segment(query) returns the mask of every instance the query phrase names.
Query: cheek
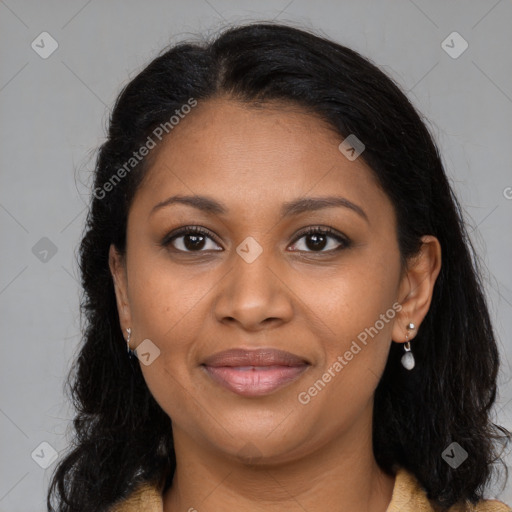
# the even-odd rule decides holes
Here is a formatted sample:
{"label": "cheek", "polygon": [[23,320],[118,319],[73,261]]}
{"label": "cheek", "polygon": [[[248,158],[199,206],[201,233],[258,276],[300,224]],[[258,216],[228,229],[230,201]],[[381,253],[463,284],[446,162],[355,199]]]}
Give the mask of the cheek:
{"label": "cheek", "polygon": [[[178,271],[170,265],[149,257],[133,272],[130,284],[130,299],[133,323],[136,328],[134,332],[136,336],[135,346],[143,340],[148,339],[157,347],[158,356],[148,365],[143,364],[142,358],[139,364],[147,385],[154,399],[168,415],[180,424],[186,424],[190,419],[200,415],[201,411],[193,411],[197,404],[189,398],[198,394],[194,390],[194,382],[190,379],[189,366],[193,354],[190,349],[193,341],[198,338],[205,318],[204,297],[208,290],[208,284],[205,279],[191,281],[183,271]],[[134,269],[137,261],[133,257]],[[194,421],[188,427],[194,428]]]}
{"label": "cheek", "polygon": [[400,270],[398,257],[378,257],[364,253],[353,257],[346,265],[338,267],[330,276],[324,276],[320,279],[311,279],[301,278],[301,295],[307,298],[307,302],[312,311],[323,323],[333,342],[327,347],[331,353],[345,351],[358,336],[364,339],[364,334],[370,328],[373,334],[375,325],[382,338],[390,337],[392,325],[396,312],[392,307],[397,298]]}
{"label": "cheek", "polygon": [[195,364],[195,341],[201,338],[205,320],[211,313],[208,309],[208,296],[216,281],[213,276],[204,273],[194,275],[190,268],[173,265],[160,254],[157,258],[154,253],[142,250],[132,252],[128,267],[129,296],[134,332],[134,347],[148,338],[157,348],[158,357],[146,367],[141,361],[140,366],[147,384],[154,398],[169,415],[175,414],[190,407],[190,393],[195,393],[192,389],[194,385],[189,373],[190,367]]}
{"label": "cheek", "polygon": [[173,350],[179,350],[183,332],[186,331],[185,339],[194,337],[194,329],[199,329],[204,319],[204,297],[212,286],[204,274],[202,279],[192,279],[190,270],[172,264],[161,255],[156,255],[142,250],[132,256],[132,267],[128,269],[129,295],[133,322],[139,330],[139,338],[149,338],[159,345],[162,349],[172,343]]}

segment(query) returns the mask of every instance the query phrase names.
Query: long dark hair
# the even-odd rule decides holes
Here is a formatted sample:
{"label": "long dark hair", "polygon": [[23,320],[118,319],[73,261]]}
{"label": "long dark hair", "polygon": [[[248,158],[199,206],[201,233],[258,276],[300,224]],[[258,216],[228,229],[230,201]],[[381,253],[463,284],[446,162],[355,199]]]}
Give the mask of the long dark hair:
{"label": "long dark hair", "polygon": [[[105,511],[116,501],[127,497],[140,483],[165,480],[165,491],[171,484],[175,466],[171,420],[153,398],[143,378],[138,361],[129,360],[120,326],[108,257],[111,242],[124,254],[127,217],[130,203],[149,166],[148,156],[127,171],[126,163],[158,128],[193,98],[197,103],[222,94],[244,103],[277,100],[302,107],[326,120],[340,135],[340,139],[354,133],[366,146],[363,156],[394,205],[397,218],[399,247],[404,261],[418,251],[421,235],[432,234],[440,240],[443,257],[442,268],[434,289],[431,307],[414,342],[416,369],[409,373],[400,366],[401,344],[392,343],[385,371],[376,389],[373,422],[374,455],[381,469],[392,475],[397,464],[412,472],[441,510],[461,501],[474,503],[483,496],[499,461],[498,441],[511,438],[508,431],[490,421],[491,410],[496,398],[499,355],[481,282],[478,263],[462,219],[461,210],[446,177],[440,154],[425,124],[399,87],[373,64],[351,49],[300,29],[272,23],[257,23],[227,29],[210,43],[181,43],[163,52],[122,89],[111,115],[107,140],[98,151],[93,195],[80,248],[80,261],[84,330],[83,345],[67,379],[68,391],[75,407],[74,442],[55,470],[48,493],[48,511]],[[440,455],[454,441],[469,453],[467,460],[454,470]]]}

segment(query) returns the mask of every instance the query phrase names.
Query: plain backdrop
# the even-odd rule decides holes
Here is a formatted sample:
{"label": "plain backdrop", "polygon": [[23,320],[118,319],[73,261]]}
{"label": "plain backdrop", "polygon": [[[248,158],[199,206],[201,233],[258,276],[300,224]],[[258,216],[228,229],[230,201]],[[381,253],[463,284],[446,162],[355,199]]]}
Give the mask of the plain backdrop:
{"label": "plain backdrop", "polygon": [[[486,290],[496,328],[502,360],[499,397],[495,412],[498,422],[512,430],[512,385],[510,381],[512,348],[512,172],[512,80],[512,4],[509,0],[437,1],[415,0],[318,0],[232,1],[224,0],[150,1],[90,0],[46,1],[0,0],[0,221],[2,237],[0,245],[1,374],[0,389],[0,512],[44,511],[49,477],[56,464],[51,459],[52,449],[61,454],[68,444],[72,411],[63,394],[63,383],[79,343],[79,286],[75,252],[83,228],[96,149],[103,140],[110,109],[121,87],[167,45],[200,34],[208,37],[231,23],[269,20],[287,22],[314,30],[362,53],[394,78],[425,117],[441,149],[447,171],[462,204],[475,246],[485,265]],[[512,479],[507,490],[493,489],[489,494],[512,504]],[[510,447],[506,459],[511,467]]]}

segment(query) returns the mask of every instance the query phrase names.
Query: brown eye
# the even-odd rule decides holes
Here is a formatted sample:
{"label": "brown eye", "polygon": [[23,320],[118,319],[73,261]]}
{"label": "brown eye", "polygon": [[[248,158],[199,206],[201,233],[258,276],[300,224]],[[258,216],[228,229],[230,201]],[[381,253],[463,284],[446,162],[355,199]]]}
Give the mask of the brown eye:
{"label": "brown eye", "polygon": [[166,247],[170,245],[178,251],[185,252],[203,252],[209,250],[223,250],[221,249],[216,249],[217,245],[208,231],[203,228],[196,226],[190,226],[178,230],[167,235],[161,244]]}
{"label": "brown eye", "polygon": [[[349,239],[329,228],[308,228],[308,230],[297,237],[294,244],[296,250],[307,252],[321,252],[325,253],[332,252],[348,247],[350,244]],[[302,241],[300,240],[304,239],[303,243],[296,243]]]}

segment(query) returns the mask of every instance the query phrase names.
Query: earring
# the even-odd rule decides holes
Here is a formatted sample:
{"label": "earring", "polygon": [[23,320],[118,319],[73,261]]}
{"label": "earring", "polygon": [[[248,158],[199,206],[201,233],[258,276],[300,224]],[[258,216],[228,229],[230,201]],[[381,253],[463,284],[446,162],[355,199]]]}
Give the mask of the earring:
{"label": "earring", "polygon": [[411,322],[407,326],[406,341],[404,347],[405,352],[401,359],[401,365],[408,370],[412,370],[415,365],[415,360],[410,347],[410,343],[408,339],[409,337],[409,330],[415,330],[415,324]]}
{"label": "earring", "polygon": [[132,328],[127,328],[126,330],[128,334],[127,339],[127,350],[130,358],[133,358],[134,352],[130,347],[131,329]]}

